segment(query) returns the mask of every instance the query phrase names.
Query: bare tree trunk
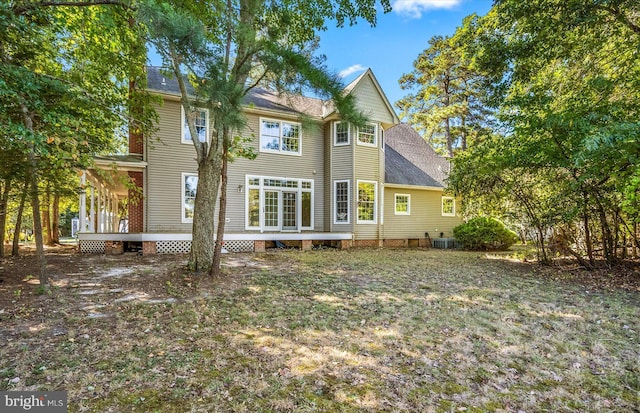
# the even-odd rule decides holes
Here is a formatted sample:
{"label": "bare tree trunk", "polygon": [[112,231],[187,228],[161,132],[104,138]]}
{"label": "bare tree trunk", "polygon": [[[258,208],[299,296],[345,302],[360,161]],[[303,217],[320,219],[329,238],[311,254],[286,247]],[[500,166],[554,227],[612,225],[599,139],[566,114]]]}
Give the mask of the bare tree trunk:
{"label": "bare tree trunk", "polygon": [[204,271],[208,272],[212,269],[214,251],[213,244],[215,228],[214,229],[215,217],[215,207],[218,187],[220,182],[220,166],[221,158],[218,157],[213,161],[206,159],[199,163],[198,174],[197,194],[195,199],[193,224],[192,231],[192,246],[189,259],[188,267],[191,271],[198,272]]}
{"label": "bare tree trunk", "polygon": [[[451,134],[450,123],[450,119],[449,115],[446,115],[445,122],[445,134],[447,150],[449,157],[453,157],[453,144]],[[449,79],[447,75],[444,80],[443,88],[444,96],[443,107],[448,108],[450,104]]]}
{"label": "bare tree trunk", "polygon": [[539,258],[542,263],[548,263],[549,261],[545,245],[544,234],[543,229],[540,227],[536,227],[537,231],[540,255]]}
{"label": "bare tree trunk", "polygon": [[463,114],[463,116],[461,116],[461,147],[462,151],[466,151],[467,147],[467,143],[466,122],[466,118]]}
{"label": "bare tree trunk", "polygon": [[638,226],[637,222],[634,222],[633,227],[633,235],[632,252],[633,259],[638,258]]}
{"label": "bare tree trunk", "polygon": [[52,215],[51,228],[51,241],[53,245],[60,244],[60,222],[59,217],[60,219],[59,213],[60,195],[57,190],[54,194],[51,215]]}
{"label": "bare tree trunk", "polygon": [[600,221],[603,239],[602,238],[603,247],[603,251],[604,257],[606,261],[609,265],[613,264],[615,260],[615,254],[613,242],[613,238],[609,224],[607,218],[606,212],[602,203],[598,202],[597,204],[600,217]]}
{"label": "bare tree trunk", "polygon": [[219,206],[218,225],[215,245],[214,250],[213,263],[210,272],[211,275],[217,277],[222,275],[221,266],[222,247],[224,242],[224,235],[227,199],[227,181],[228,153],[229,149],[228,136],[229,131],[225,129],[223,132],[223,144],[222,165],[220,178],[221,180],[219,198]]}
{"label": "bare tree trunk", "polygon": [[[28,172],[28,176],[30,188],[31,202],[33,217],[34,232],[36,245],[36,256],[39,269],[39,273],[40,287],[45,289],[49,288],[48,279],[45,272],[46,264],[44,251],[43,234],[41,219],[37,172],[37,165],[35,145],[33,143],[28,155],[29,165]],[[27,107],[21,102],[21,107],[25,126],[27,130],[33,133],[33,120]]]}
{"label": "bare tree trunk", "polygon": [[52,245],[52,239],[51,235],[52,229],[51,230],[50,207],[50,183],[47,184],[43,197],[41,206],[42,218],[43,233],[44,243],[47,245]]}
{"label": "bare tree trunk", "polygon": [[28,189],[29,189],[28,182],[25,182],[23,191],[20,198],[19,208],[18,209],[16,219],[16,224],[13,238],[12,251],[12,256],[19,256],[19,244],[23,213],[27,195]]}
{"label": "bare tree trunk", "polygon": [[588,258],[590,263],[592,267],[595,266],[595,261],[593,253],[593,248],[590,229],[589,226],[589,218],[588,214],[586,210],[586,204],[583,211],[583,222],[585,234],[585,245]]}
{"label": "bare tree trunk", "polygon": [[5,238],[7,217],[8,203],[9,196],[11,185],[11,178],[5,180],[1,196],[0,197],[0,258],[5,257]]}

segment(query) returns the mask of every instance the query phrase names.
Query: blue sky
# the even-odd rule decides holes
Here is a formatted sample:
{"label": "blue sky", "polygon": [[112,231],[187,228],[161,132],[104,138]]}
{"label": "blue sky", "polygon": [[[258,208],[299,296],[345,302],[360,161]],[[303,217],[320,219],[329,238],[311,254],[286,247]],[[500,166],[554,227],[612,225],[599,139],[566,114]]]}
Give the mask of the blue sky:
{"label": "blue sky", "polygon": [[[399,88],[398,81],[403,74],[411,72],[413,68],[413,63],[418,56],[428,45],[429,39],[436,35],[452,35],[465,17],[473,13],[484,15],[490,10],[493,0],[391,0],[393,11],[386,14],[378,13],[376,28],[361,20],[356,26],[338,28],[327,23],[328,30],[320,33],[320,47],[316,54],[325,54],[327,67],[333,72],[344,74],[343,81],[345,86],[365,70],[371,68],[392,106],[407,93]],[[152,47],[148,56],[152,65],[161,65],[161,60]]]}
{"label": "blue sky", "polygon": [[457,27],[461,25],[463,18],[473,13],[484,16],[492,6],[492,0],[391,0],[393,11],[386,14],[378,14],[376,27],[371,27],[365,22],[359,22],[356,26],[340,28],[330,27],[327,31],[320,34],[320,48],[317,53],[326,55],[326,64],[331,71],[344,74],[343,82],[347,84],[367,68],[371,68],[392,105],[407,93],[399,88],[398,81],[403,74],[412,71],[414,61],[427,46],[430,38],[436,35],[452,35]]}

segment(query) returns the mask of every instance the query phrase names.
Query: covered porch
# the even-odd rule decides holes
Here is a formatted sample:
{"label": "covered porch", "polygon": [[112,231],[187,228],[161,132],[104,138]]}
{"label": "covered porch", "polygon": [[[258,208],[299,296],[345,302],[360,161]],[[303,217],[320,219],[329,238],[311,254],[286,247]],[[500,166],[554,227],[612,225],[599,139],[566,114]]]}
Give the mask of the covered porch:
{"label": "covered porch", "polygon": [[130,215],[131,205],[142,199],[142,189],[137,186],[132,174],[141,174],[147,164],[135,155],[121,155],[123,156],[95,157],[94,168],[81,171],[79,195],[79,222],[77,234],[80,240],[87,234],[120,233],[130,232]]}

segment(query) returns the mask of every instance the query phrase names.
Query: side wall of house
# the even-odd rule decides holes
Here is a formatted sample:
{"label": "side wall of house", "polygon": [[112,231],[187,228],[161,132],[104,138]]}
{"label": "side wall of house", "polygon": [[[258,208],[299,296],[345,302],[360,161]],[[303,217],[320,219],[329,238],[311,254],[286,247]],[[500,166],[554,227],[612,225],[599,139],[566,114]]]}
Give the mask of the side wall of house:
{"label": "side wall of house", "polygon": [[[383,216],[384,172],[385,168],[383,144],[383,131],[381,123],[394,123],[394,117],[385,104],[383,98],[376,87],[372,79],[368,77],[364,77],[352,92],[356,98],[358,107],[371,121],[377,124],[377,148],[358,144],[355,130],[353,139],[354,151],[354,176],[352,186],[353,213],[352,214],[354,226],[353,231],[355,240],[374,240],[381,239],[382,234]],[[358,181],[370,181],[377,182],[376,217],[376,223],[358,223],[357,217],[358,197]]]}
{"label": "side wall of house", "polygon": [[[325,183],[324,136],[325,132],[322,124],[314,122],[307,122],[303,123],[301,147],[301,155],[279,154],[260,152],[260,118],[298,122],[298,118],[251,113],[247,117],[247,125],[240,135],[252,138],[250,145],[258,156],[253,160],[239,158],[229,164],[228,179],[227,232],[245,232],[246,190],[246,175],[286,178],[308,179],[313,180],[314,224],[314,231],[325,231],[324,223],[325,205],[324,198]],[[237,189],[241,184],[244,188],[240,194]]]}
{"label": "side wall of house", "polygon": [[353,174],[354,170],[354,135],[355,131],[351,127],[349,145],[337,146],[334,145],[334,128],[335,122],[329,122],[327,128],[330,132],[329,141],[329,167],[330,182],[328,182],[328,208],[330,215],[330,232],[352,232],[354,220],[353,210],[353,202],[351,202],[350,209],[349,223],[335,223],[335,194],[334,183],[337,181],[348,181],[352,194],[354,186]]}
{"label": "side wall of house", "polygon": [[182,223],[182,173],[197,174],[197,167],[195,149],[193,145],[181,143],[181,106],[179,101],[165,100],[163,105],[157,108],[158,118],[157,130],[155,135],[147,139],[147,147],[145,153],[147,163],[145,187],[146,195],[145,203],[146,225],[146,231],[153,232],[191,232],[192,223]]}
{"label": "side wall of house", "polygon": [[[324,231],[325,200],[324,147],[324,128],[321,124],[305,121],[302,133],[301,155],[276,154],[259,152],[260,118],[280,120],[299,121],[295,118],[253,113],[248,113],[247,124],[240,136],[252,138],[249,144],[258,155],[255,160],[239,158],[229,164],[228,173],[227,208],[225,231],[232,233],[245,232],[247,184],[246,179],[247,175],[287,178],[310,179],[314,181],[314,231]],[[163,105],[158,108],[159,121],[156,135],[150,139],[146,154],[148,165],[146,172],[146,199],[145,204],[147,232],[191,232],[192,223],[182,223],[183,203],[183,174],[187,173],[197,175],[196,153],[192,144],[181,143],[181,127],[182,113],[179,101],[165,100]]]}
{"label": "side wall of house", "polygon": [[[441,208],[443,191],[431,190],[411,189],[386,185],[384,197],[384,210],[385,214],[383,239],[399,239],[424,238],[427,231],[431,238],[439,238],[441,232],[445,238],[453,237],[452,231],[454,227],[461,224],[462,220],[460,216],[443,216]],[[396,194],[409,195],[410,199],[410,208],[409,215],[397,215],[395,211],[395,204]]]}

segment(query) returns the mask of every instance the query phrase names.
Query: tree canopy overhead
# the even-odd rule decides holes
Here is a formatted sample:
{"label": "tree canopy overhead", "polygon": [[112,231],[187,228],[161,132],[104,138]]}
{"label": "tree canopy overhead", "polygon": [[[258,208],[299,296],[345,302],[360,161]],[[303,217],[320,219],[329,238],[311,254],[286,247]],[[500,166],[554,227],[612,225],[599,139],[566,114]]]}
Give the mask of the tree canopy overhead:
{"label": "tree canopy overhead", "polygon": [[[23,159],[20,173],[29,182],[37,249],[41,264],[40,279],[42,287],[47,286],[42,245],[42,232],[39,208],[40,183],[46,180],[53,182],[73,168],[84,168],[91,164],[93,155],[102,152],[114,152],[121,148],[131,119],[130,103],[135,101],[139,114],[138,124],[143,128],[149,125],[150,112],[145,109],[147,98],[132,98],[129,87],[129,79],[141,76],[145,62],[144,43],[137,25],[131,23],[131,9],[128,2],[90,2],[11,2],[0,5],[0,119],[3,126],[1,134],[5,146],[10,146],[17,159]],[[3,179],[10,175],[2,172]],[[1,168],[10,165],[3,162]]]}

